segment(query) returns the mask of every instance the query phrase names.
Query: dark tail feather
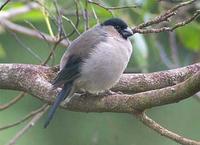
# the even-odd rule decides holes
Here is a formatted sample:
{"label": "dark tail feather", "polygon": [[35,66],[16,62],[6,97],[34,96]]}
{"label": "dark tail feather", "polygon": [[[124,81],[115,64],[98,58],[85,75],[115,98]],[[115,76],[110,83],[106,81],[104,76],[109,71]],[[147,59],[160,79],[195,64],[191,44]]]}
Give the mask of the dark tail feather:
{"label": "dark tail feather", "polygon": [[44,125],[44,128],[48,128],[47,127],[52,119],[54,114],[56,110],[60,104],[69,94],[71,90],[72,86],[72,84],[70,83],[66,83],[68,84],[65,84],[63,88],[59,94],[58,95],[55,101],[49,111],[48,114],[46,121]]}

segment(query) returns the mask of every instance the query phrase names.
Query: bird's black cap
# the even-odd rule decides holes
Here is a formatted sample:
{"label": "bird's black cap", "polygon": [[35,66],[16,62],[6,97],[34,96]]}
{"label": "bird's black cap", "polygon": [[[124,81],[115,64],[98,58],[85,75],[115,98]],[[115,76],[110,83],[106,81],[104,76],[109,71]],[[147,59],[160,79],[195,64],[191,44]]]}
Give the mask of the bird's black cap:
{"label": "bird's black cap", "polygon": [[103,26],[113,26],[121,35],[124,39],[126,39],[131,36],[133,35],[132,29],[131,31],[130,28],[129,29],[127,23],[122,20],[123,19],[116,18],[112,18],[110,19],[109,19],[105,21],[100,25]]}
{"label": "bird's black cap", "polygon": [[100,25],[105,26],[112,26],[116,28],[117,27],[121,28],[122,29],[126,29],[128,26],[124,21],[118,18],[113,18],[109,19],[105,21]]}

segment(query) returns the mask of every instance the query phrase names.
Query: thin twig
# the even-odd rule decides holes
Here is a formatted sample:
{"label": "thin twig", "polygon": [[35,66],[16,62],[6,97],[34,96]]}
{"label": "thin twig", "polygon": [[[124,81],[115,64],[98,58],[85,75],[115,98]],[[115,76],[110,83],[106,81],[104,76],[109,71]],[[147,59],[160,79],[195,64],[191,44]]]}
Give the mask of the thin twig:
{"label": "thin twig", "polygon": [[16,144],[16,141],[22,136],[30,129],[34,126],[37,121],[42,117],[44,113],[48,110],[49,106],[47,104],[44,109],[36,114],[34,116],[30,122],[16,134],[6,145],[12,145]]}
{"label": "thin twig", "polygon": [[165,27],[159,28],[143,29],[139,28],[139,29],[136,27],[132,29],[133,33],[138,33],[142,34],[153,33],[168,32],[170,32],[189,23],[196,19],[196,18],[200,16],[200,12],[198,9],[195,14],[191,17],[189,18],[184,21],[180,22],[176,24],[172,27]]}
{"label": "thin twig", "polygon": [[6,109],[9,108],[9,107],[17,102],[27,94],[24,92],[22,92],[13,99],[9,102],[5,104],[1,105],[0,104],[0,109],[1,111]]}
{"label": "thin twig", "polygon": [[[102,8],[106,10],[108,12],[113,16],[114,16],[113,12],[108,8],[110,7],[107,7],[99,3],[95,2],[91,0],[88,0],[88,3],[97,5],[97,6]],[[112,8],[112,7],[111,6],[111,8]]]}
{"label": "thin twig", "polygon": [[88,7],[88,2],[89,1],[85,0],[84,12],[85,20],[86,25],[85,23],[86,29],[84,30],[88,30],[89,28],[89,20]]}
{"label": "thin twig", "polygon": [[177,28],[185,25],[191,22],[196,19],[196,18],[200,16],[200,10],[197,10],[193,16],[189,18],[182,22],[177,23],[177,24],[170,29],[168,30],[171,31],[172,31]]}
{"label": "thin twig", "polygon": [[[54,56],[55,48],[56,50],[57,46],[62,42],[60,41],[66,41],[63,39],[67,38],[63,36],[62,38],[60,32],[59,34],[59,38],[54,44],[48,56],[41,64],[42,65],[46,65],[52,56]],[[47,41],[48,46],[50,46],[47,39],[46,38],[43,33],[38,30],[34,25],[31,24],[33,23],[29,23],[29,24],[34,30],[38,32],[45,41],[46,43]],[[68,39],[67,40],[66,42],[70,43]]]}
{"label": "thin twig", "polygon": [[44,62],[41,64],[43,65],[47,64],[50,59],[54,54],[55,51],[57,47],[63,39],[64,38],[60,38],[54,45],[50,52],[48,56]]}
{"label": "thin twig", "polygon": [[177,5],[171,9],[170,8],[169,13],[173,11],[175,11],[182,7],[193,3],[197,1],[198,0],[188,0],[190,1],[183,2]]}
{"label": "thin twig", "polygon": [[63,26],[62,15],[59,8],[57,1],[58,0],[54,0],[54,2],[53,0],[54,6],[56,10],[57,18],[57,22],[58,32],[57,37],[62,38],[63,37],[67,37],[67,36],[64,30]]}
{"label": "thin twig", "polygon": [[174,12],[172,12],[168,14],[166,13],[165,13],[156,17],[152,20],[148,21],[137,26],[135,27],[140,28],[144,28],[150,26],[154,24],[157,24],[164,21],[168,21],[170,17],[171,17],[173,16],[177,14]]}
{"label": "thin twig", "polygon": [[80,20],[79,11],[79,6],[77,0],[74,0],[76,7],[76,28],[78,29],[79,24]]}
{"label": "thin twig", "polygon": [[[18,15],[23,14],[27,12],[32,10],[33,9],[37,9],[42,4],[40,3],[32,2],[22,7],[9,10],[4,13],[0,14],[0,25],[15,32],[17,32],[34,37],[39,38],[37,39],[45,40],[45,42],[47,42],[56,43],[57,41],[56,39],[52,37],[47,34],[41,32],[37,30],[34,26],[29,23],[28,23],[34,30],[31,29],[17,24],[10,22],[12,21],[6,20],[8,19]],[[63,46],[66,47],[67,47],[69,43],[68,41],[64,40],[59,43]]]}
{"label": "thin twig", "polygon": [[80,34],[80,33],[78,29],[80,19],[79,14],[79,9],[77,0],[74,0],[74,1],[76,8],[76,24],[73,23],[73,21],[65,16],[62,16],[65,20],[71,24],[73,28],[72,32],[67,35],[67,37],[69,37],[75,33],[76,32],[79,36]]}
{"label": "thin twig", "polygon": [[92,0],[88,0],[88,3],[94,4],[106,10],[113,15],[113,14],[111,10],[117,10],[122,9],[133,8],[137,8],[141,6],[135,5],[122,6],[108,7],[103,5],[99,3]]}
{"label": "thin twig", "polygon": [[95,10],[92,4],[91,7],[91,8],[95,19],[97,24],[101,23],[100,22]]}
{"label": "thin twig", "polygon": [[176,14],[176,13],[175,11],[182,7],[190,4],[196,1],[197,0],[192,0],[185,2],[181,3],[170,9],[164,13],[159,16],[158,16],[151,20],[147,22],[141,24],[135,27],[138,28],[144,28],[151,25],[159,23],[164,21],[168,21],[169,18]]}
{"label": "thin twig", "polygon": [[6,5],[6,3],[7,5],[10,0],[6,0],[0,7],[0,12]]}
{"label": "thin twig", "polygon": [[54,14],[54,13],[51,12],[48,6],[43,3],[43,1],[39,0],[35,0],[35,1],[39,6],[40,4],[40,7],[44,8],[45,11],[49,13],[48,14],[50,17],[54,25],[55,24],[56,25],[57,20]]}
{"label": "thin twig", "polygon": [[[22,25],[15,24],[5,19],[4,19],[0,21],[0,25],[2,25],[2,26],[15,32],[21,33],[29,36],[35,37],[39,39],[48,41],[49,42],[54,43],[58,41],[53,37],[52,37],[45,33],[41,32],[39,34],[39,32],[32,29],[21,26]],[[69,42],[65,40],[63,40],[60,42],[60,46],[61,44],[62,46],[67,47],[69,44]]]}
{"label": "thin twig", "polygon": [[31,48],[24,43],[17,35],[17,34],[12,31],[9,31],[14,37],[17,42],[24,48],[33,56],[34,56],[36,60],[39,60],[39,62],[42,62],[42,58],[36,53],[31,49],[33,48]]}
{"label": "thin twig", "polygon": [[73,28],[73,31],[69,34],[68,35],[69,38],[75,31],[79,36],[81,34],[74,23],[71,21],[73,20],[71,20],[65,16],[62,16],[65,20],[71,24]]}
{"label": "thin twig", "polygon": [[15,122],[5,126],[1,127],[0,126],[0,131],[13,127],[18,125],[24,122],[34,116],[38,113],[44,110],[47,105],[44,105],[38,109],[31,112],[21,119]]}
{"label": "thin twig", "polygon": [[38,4],[34,2],[31,2],[26,5],[25,6],[13,9],[10,9],[3,13],[0,13],[0,19],[2,22],[2,19],[9,19],[13,17],[17,17],[15,16],[26,13],[32,10],[33,9],[38,9],[39,7],[39,5]]}
{"label": "thin twig", "polygon": [[180,22],[176,24],[172,27],[153,28],[147,29],[141,29],[149,26],[150,26],[154,24],[157,24],[164,21],[168,21],[169,18],[175,15],[177,10],[182,7],[190,4],[195,2],[197,0],[189,0],[191,1],[183,2],[170,9],[164,13],[147,22],[141,24],[132,29],[133,33],[139,33],[143,34],[152,33],[158,33],[162,32],[173,31],[173,30],[185,25],[191,22],[195,19],[200,15],[200,11],[198,10],[195,12],[193,16],[189,18],[184,21]]}
{"label": "thin twig", "polygon": [[142,123],[155,131],[163,136],[167,137],[168,138],[177,142],[178,143],[185,145],[200,145],[200,142],[198,141],[192,140],[179,135],[171,131],[170,131],[159,124],[146,115],[145,112],[135,112],[134,114]]}
{"label": "thin twig", "polygon": [[[46,41],[47,46],[50,46],[49,42],[43,34],[43,33],[36,28],[31,22],[27,21],[25,21],[31,28],[40,34],[44,41],[45,43]],[[49,36],[51,37],[50,34]]]}

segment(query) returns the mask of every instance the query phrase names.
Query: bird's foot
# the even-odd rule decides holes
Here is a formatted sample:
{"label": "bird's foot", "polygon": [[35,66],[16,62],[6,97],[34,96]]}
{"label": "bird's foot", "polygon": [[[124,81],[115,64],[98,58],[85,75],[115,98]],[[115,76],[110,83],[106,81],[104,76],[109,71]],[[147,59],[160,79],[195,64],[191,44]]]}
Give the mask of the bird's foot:
{"label": "bird's foot", "polygon": [[68,96],[62,103],[63,104],[68,104],[71,100],[73,98],[73,94],[72,96]]}
{"label": "bird's foot", "polygon": [[106,91],[96,92],[98,93],[93,93],[86,91],[82,93],[81,93],[80,97],[85,97],[83,98],[87,97],[92,96],[102,97],[112,95],[123,94],[120,92],[116,92],[109,90],[104,90]]}
{"label": "bird's foot", "polygon": [[83,94],[82,92],[80,96],[83,97],[83,96],[86,97],[93,95],[94,95],[94,94],[87,91],[84,91]]}
{"label": "bird's foot", "polygon": [[98,96],[103,97],[103,96],[114,95],[119,94],[115,92],[110,90],[106,90],[102,92],[100,92],[99,91]]}

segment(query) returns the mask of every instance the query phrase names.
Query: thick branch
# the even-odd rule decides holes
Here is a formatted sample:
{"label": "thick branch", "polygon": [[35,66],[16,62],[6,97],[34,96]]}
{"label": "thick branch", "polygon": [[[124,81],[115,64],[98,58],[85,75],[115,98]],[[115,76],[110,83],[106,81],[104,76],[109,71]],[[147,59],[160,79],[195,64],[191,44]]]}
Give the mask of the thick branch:
{"label": "thick branch", "polygon": [[[61,106],[73,111],[92,112],[131,112],[135,109],[144,109],[162,105],[177,102],[189,97],[200,91],[200,71],[198,70],[196,74],[183,82],[171,87],[155,90],[145,92],[132,95],[123,95],[119,94],[102,97],[86,96],[74,97],[68,105],[64,104]],[[0,88],[7,89],[13,89],[18,90],[25,91],[37,97],[45,102],[52,103],[54,99],[52,98],[57,94],[59,89],[55,90],[52,90],[51,85],[48,81],[56,74],[48,67],[41,66],[22,64],[0,64]],[[178,72],[181,74],[175,78],[171,80],[178,81],[183,80],[188,77],[189,73],[196,72],[191,70],[198,68],[199,70],[199,64],[195,64],[184,68],[169,71],[168,75],[173,72]],[[144,78],[149,75],[152,80],[148,82],[154,82],[153,79],[158,78],[168,78],[162,74],[167,74],[166,72],[158,72],[151,74],[143,74]],[[133,78],[141,75],[133,74],[128,75]],[[183,70],[188,70],[189,72],[185,72],[185,74]],[[146,83],[150,86],[155,84],[150,84]],[[167,87],[170,83],[166,83]],[[139,81],[140,79],[136,80]]]}
{"label": "thick branch", "polygon": [[141,74],[123,74],[118,84],[114,86],[113,91],[119,91],[129,93],[136,93],[141,92],[158,89],[163,88],[168,86],[172,86],[177,84],[185,80],[197,72],[200,71],[200,63],[198,63],[184,67],[176,69],[151,73]]}
{"label": "thick branch", "polygon": [[191,96],[200,91],[200,72],[196,73],[196,74],[185,81],[181,83],[171,87],[144,92],[132,95],[125,95],[127,94],[121,95],[119,94],[106,96],[104,97],[86,97],[83,99],[78,98],[74,98],[69,104],[63,104],[65,108],[76,111],[81,111],[94,112],[92,111],[99,112],[131,112],[135,110],[142,110],[154,107],[178,102]]}

